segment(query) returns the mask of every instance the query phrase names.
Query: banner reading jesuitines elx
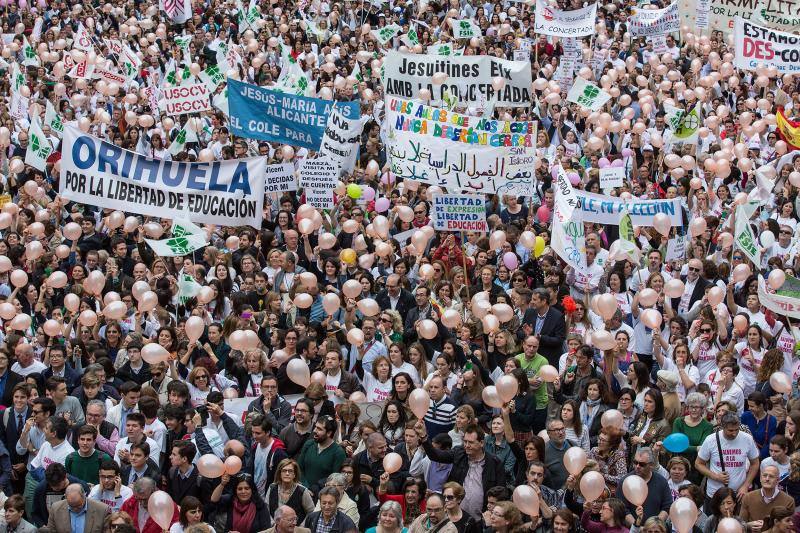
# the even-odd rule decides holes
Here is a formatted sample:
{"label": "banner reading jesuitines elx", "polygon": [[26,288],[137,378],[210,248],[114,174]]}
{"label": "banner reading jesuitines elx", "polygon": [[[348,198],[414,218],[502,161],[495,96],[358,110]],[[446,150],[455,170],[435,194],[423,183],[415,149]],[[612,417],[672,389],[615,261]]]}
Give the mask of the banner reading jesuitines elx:
{"label": "banner reading jesuitines elx", "polygon": [[740,17],[736,17],[734,27],[734,63],[735,67],[748,70],[755,70],[758,65],[773,66],[781,73],[791,73],[800,72],[800,36],[757,25]]}
{"label": "banner reading jesuitines elx", "polygon": [[[228,96],[231,131],[234,135],[318,150],[320,145],[329,116],[334,105],[333,101],[294,95],[234,80],[228,78]],[[336,107],[346,118],[354,119],[359,117],[359,102],[335,102]]]}
{"label": "banner reading jesuitines elx", "polygon": [[[408,54],[391,51],[385,56],[382,80],[386,95],[409,99],[419,98],[419,90],[425,88],[431,91],[431,103],[436,106],[442,101],[445,90],[449,91],[461,106],[482,106],[497,96],[496,105],[502,107],[528,107],[531,101],[531,62],[510,61],[486,55],[476,56],[443,56]],[[506,81],[505,87],[498,92],[493,89],[492,82],[494,77],[503,77]],[[447,80],[441,85],[433,85],[433,75],[439,72],[447,74]]]}
{"label": "banner reading jesuitines elx", "polygon": [[192,222],[230,226],[248,225],[259,229],[263,216],[264,180],[267,158],[263,157],[206,163],[187,163],[149,158],[84,133],[73,126],[65,125],[59,193],[67,200],[140,214],[173,218],[189,218]]}

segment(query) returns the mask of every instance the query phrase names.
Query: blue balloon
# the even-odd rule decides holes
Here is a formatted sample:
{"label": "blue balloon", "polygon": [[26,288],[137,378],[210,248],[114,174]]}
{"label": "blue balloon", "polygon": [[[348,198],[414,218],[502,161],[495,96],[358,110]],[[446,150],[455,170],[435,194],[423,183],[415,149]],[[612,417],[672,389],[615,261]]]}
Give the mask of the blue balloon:
{"label": "blue balloon", "polygon": [[680,433],[673,433],[663,440],[663,447],[670,452],[675,453],[681,453],[688,449],[689,445],[689,439],[687,435]]}

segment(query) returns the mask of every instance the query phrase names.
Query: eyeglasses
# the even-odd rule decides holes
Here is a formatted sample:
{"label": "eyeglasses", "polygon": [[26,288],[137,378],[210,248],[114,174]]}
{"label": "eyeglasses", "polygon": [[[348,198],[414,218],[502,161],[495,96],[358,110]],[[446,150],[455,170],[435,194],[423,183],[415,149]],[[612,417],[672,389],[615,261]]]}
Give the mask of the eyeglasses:
{"label": "eyeglasses", "polygon": [[790,235],[793,233],[790,231],[786,231],[782,230],[778,233],[785,235]]}
{"label": "eyeglasses", "polygon": [[196,377],[196,379],[209,379],[209,376],[205,374],[198,374]]}
{"label": "eyeglasses", "polygon": [[455,500],[455,496],[453,495],[445,495],[444,498],[447,501],[451,501]]}
{"label": "eyeglasses", "polygon": [[561,427],[559,428],[551,428],[546,431],[550,432],[565,432],[566,428],[565,427]]}
{"label": "eyeglasses", "polygon": [[650,466],[651,463],[649,462],[635,461],[634,459],[633,464],[637,466],[644,467]]}
{"label": "eyeglasses", "polygon": [[393,321],[390,318],[382,317],[380,319],[381,322],[390,323]]}
{"label": "eyeglasses", "polygon": [[702,333],[712,333],[713,331],[713,329],[709,328],[701,328],[700,331]]}
{"label": "eyeglasses", "polygon": [[700,271],[700,269],[695,267],[688,267],[688,269],[689,271],[698,272]]}

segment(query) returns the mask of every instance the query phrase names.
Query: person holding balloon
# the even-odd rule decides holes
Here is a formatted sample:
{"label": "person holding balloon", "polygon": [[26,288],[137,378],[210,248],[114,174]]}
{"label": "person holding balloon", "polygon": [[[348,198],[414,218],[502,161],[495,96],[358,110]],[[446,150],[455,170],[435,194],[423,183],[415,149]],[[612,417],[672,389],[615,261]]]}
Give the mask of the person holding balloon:
{"label": "person holding balloon", "polygon": [[[210,500],[213,511],[213,524],[216,530],[234,533],[254,533],[267,529],[270,524],[270,516],[265,503],[259,494],[251,474],[240,474],[232,476],[226,472],[221,477],[220,482],[211,494]],[[228,485],[232,486],[228,490]]]}

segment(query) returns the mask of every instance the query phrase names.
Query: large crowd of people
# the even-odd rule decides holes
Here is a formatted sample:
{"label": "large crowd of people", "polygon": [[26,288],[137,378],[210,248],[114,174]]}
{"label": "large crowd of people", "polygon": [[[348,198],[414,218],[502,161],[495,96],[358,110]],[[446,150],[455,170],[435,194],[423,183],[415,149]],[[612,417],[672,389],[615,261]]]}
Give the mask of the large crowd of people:
{"label": "large crowd of people", "polygon": [[[0,527],[11,533],[298,532],[587,533],[780,533],[800,531],[800,410],[799,314],[800,220],[796,211],[800,173],[791,118],[800,105],[798,81],[767,63],[748,71],[733,68],[733,31],[689,28],[657,38],[630,37],[627,20],[638,8],[630,2],[599,1],[594,35],[575,40],[577,59],[562,39],[536,33],[535,2],[256,0],[92,2],[0,1],[2,22],[0,132],[0,406]],[[309,83],[302,94],[358,104],[365,123],[354,168],[338,176],[333,209],[314,209],[303,189],[265,194],[260,227],[211,225],[195,220],[207,244],[180,256],[158,255],[145,239],[176,237],[179,221],[147,209],[124,212],[63,198],[63,124],[144,156],[186,163],[259,157],[298,168],[316,153],[306,148],[234,136],[225,93],[228,78],[287,92]],[[433,201],[441,187],[393,175],[387,140],[382,63],[387,53],[430,54],[447,44],[462,55],[531,62],[531,102],[475,108],[454,102],[450,110],[536,124],[530,195],[485,194],[487,231],[435,231]],[[626,200],[677,200],[679,225],[647,214],[642,224],[582,222],[581,268],[563,254],[559,169],[566,169],[572,189]],[[153,107],[152,89],[207,78],[223,57],[228,67],[212,85],[212,110],[171,116]],[[596,112],[566,99],[576,77],[594,82],[611,96]],[[702,124],[691,143],[674,142],[676,108],[685,114],[697,109]],[[601,169],[624,166],[622,186],[601,186]],[[452,35],[456,20],[471,20],[479,35],[460,40]],[[538,2],[555,10],[578,10],[580,2]]]}

